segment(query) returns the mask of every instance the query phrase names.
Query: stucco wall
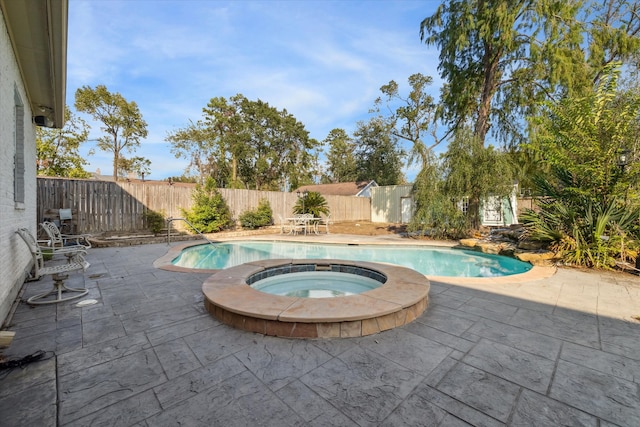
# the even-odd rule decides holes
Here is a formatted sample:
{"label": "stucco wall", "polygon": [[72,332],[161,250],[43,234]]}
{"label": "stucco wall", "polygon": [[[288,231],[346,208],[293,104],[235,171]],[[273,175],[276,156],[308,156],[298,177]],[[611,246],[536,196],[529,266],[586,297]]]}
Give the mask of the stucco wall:
{"label": "stucco wall", "polygon": [[[0,10],[0,276],[0,322],[4,322],[24,280],[26,270],[30,267],[31,257],[26,246],[14,232],[20,227],[26,227],[36,232],[36,162],[35,129],[31,119],[32,115],[26,91],[21,78],[2,12]],[[15,128],[14,96],[16,89],[24,105],[25,177],[25,203],[17,205],[14,201],[14,182]]]}

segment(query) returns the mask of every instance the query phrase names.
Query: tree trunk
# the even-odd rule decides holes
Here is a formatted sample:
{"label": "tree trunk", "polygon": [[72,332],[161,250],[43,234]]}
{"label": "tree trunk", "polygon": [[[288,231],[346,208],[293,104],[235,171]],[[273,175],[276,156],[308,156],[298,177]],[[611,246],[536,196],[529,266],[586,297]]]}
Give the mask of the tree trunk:
{"label": "tree trunk", "polygon": [[232,158],[232,165],[231,178],[231,182],[236,182],[237,178],[237,161],[235,155],[233,155]]}
{"label": "tree trunk", "polygon": [[491,103],[497,87],[497,83],[500,77],[499,72],[498,65],[501,54],[498,52],[494,52],[492,43],[486,42],[483,58],[483,63],[484,75],[481,98],[478,110],[474,132],[475,135],[483,146],[490,126],[489,119],[491,111]]}
{"label": "tree trunk", "polygon": [[114,151],[113,170],[113,175],[114,181],[118,182],[118,177],[117,173],[119,160],[119,153],[116,151]]}
{"label": "tree trunk", "polygon": [[479,207],[480,209],[480,201],[479,197],[475,196],[471,196],[469,199],[468,209],[467,213],[469,217],[471,226],[473,230],[479,230],[481,225]]}

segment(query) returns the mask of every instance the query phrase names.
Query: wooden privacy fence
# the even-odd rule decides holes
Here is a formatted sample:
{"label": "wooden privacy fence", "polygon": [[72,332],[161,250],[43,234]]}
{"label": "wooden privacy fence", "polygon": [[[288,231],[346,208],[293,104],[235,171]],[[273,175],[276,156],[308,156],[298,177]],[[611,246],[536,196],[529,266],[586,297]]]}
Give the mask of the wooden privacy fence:
{"label": "wooden privacy fence", "polygon": [[[57,178],[37,177],[37,218],[39,223],[60,208],[72,209],[75,216],[73,222],[76,233],[93,233],[135,231],[143,230],[148,228],[145,214],[150,211],[161,213],[165,217],[183,217],[182,209],[189,209],[192,204],[192,194],[195,184],[175,183],[171,186],[166,182],[118,182]],[[256,208],[260,200],[267,199],[273,211],[274,221],[278,224],[279,216],[289,217],[297,200],[297,194],[268,191],[218,189],[231,210],[233,219],[237,219],[242,212]],[[369,198],[326,195],[326,199],[331,213],[331,221],[369,221],[371,217],[371,203]]]}

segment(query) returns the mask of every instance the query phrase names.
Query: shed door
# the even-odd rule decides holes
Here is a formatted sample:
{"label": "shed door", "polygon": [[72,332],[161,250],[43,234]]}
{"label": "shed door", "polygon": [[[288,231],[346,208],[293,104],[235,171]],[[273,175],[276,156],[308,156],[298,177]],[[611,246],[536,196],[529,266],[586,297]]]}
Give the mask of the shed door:
{"label": "shed door", "polygon": [[500,225],[503,223],[502,212],[502,204],[500,198],[496,197],[489,197],[483,205],[483,225]]}
{"label": "shed door", "polygon": [[412,217],[413,209],[413,203],[412,198],[408,197],[402,197],[401,200],[401,222],[405,224],[410,222]]}

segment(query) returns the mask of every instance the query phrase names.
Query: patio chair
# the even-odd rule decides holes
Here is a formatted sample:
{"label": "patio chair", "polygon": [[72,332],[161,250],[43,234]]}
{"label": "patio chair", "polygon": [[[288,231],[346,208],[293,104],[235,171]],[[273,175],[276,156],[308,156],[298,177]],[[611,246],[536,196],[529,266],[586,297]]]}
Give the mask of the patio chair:
{"label": "patio chair", "polygon": [[278,216],[280,224],[280,234],[284,234],[287,228],[287,224],[282,215],[278,214],[277,216]]}
{"label": "patio chair", "polygon": [[72,226],[71,222],[73,218],[72,213],[72,209],[59,209],[58,212],[59,221],[60,225],[59,227],[61,230],[66,226],[70,227]]}
{"label": "patio chair", "polygon": [[[297,235],[299,231],[303,231],[306,236],[308,230],[309,222],[309,218],[308,214],[296,214],[293,218],[291,225],[291,229],[289,234],[293,234]],[[313,215],[310,216],[313,217]]]}
{"label": "patio chair", "polygon": [[326,234],[329,234],[329,226],[331,222],[331,214],[329,214],[325,217],[321,217],[317,225],[317,227],[323,225],[325,226]]}
{"label": "patio chair", "polygon": [[[42,248],[37,244],[37,240],[27,228],[20,228],[17,233],[27,245],[32,255],[34,264],[33,271],[28,280],[38,280],[44,276],[51,275],[54,282],[53,288],[46,292],[28,298],[27,303],[32,305],[51,304],[66,301],[84,296],[89,292],[84,288],[80,289],[67,287],[64,282],[68,277],[69,273],[84,271],[91,265],[83,258],[86,254],[86,250],[79,247],[71,248],[45,248],[58,254],[65,254],[68,258],[68,262],[49,266],[44,266],[44,258]],[[56,297],[53,299],[44,299],[52,294]],[[70,296],[63,297],[63,293],[73,294]]]}
{"label": "patio chair", "polygon": [[45,221],[39,225],[45,232],[49,239],[50,245],[55,248],[80,246],[85,249],[91,248],[91,244],[89,240],[90,235],[74,235],[62,234],[60,230],[54,222]]}

